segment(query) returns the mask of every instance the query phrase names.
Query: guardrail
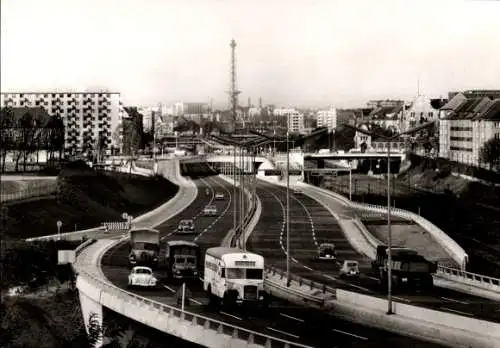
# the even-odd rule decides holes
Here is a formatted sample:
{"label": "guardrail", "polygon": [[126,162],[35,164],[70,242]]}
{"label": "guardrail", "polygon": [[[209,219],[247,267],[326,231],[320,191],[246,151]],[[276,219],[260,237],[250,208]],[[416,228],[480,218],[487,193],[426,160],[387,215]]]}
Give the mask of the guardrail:
{"label": "guardrail", "polygon": [[[308,346],[277,338],[223,322],[198,314],[191,312],[144,297],[120,288],[87,272],[83,269],[79,269],[77,264],[78,275],[93,283],[96,287],[100,289],[100,304],[112,308],[118,297],[124,303],[137,304],[141,307],[146,307],[149,312],[153,311],[155,319],[161,316],[161,320],[148,321],[147,325],[155,327],[154,323],[168,323],[169,319],[175,318],[184,322],[187,327],[194,327],[203,330],[215,330],[217,335],[224,334],[236,339],[242,340],[248,344],[253,344],[262,345],[268,347],[279,345],[285,347],[296,347],[311,348]],[[145,319],[136,312],[136,317],[129,316],[130,318],[144,323]],[[120,239],[105,248],[108,249],[121,242]],[[199,338],[203,339],[203,335]]]}
{"label": "guardrail", "polygon": [[495,278],[473,273],[464,271],[458,269],[442,266],[438,266],[436,274],[437,276],[442,277],[446,279],[475,286],[479,286],[482,288],[500,293],[500,279]]}
{"label": "guardrail", "polygon": [[57,193],[58,186],[56,180],[42,183],[38,182],[32,183],[28,183],[26,188],[22,190],[10,193],[2,193],[0,196],[0,202],[4,203],[9,202],[20,201],[33,198],[52,197]]}

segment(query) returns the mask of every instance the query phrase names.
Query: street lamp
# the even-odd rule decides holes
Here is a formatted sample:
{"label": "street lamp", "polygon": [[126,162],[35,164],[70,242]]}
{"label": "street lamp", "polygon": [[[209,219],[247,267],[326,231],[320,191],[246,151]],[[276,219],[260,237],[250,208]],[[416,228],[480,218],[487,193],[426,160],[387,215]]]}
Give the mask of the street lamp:
{"label": "street lamp", "polygon": [[391,182],[390,179],[391,173],[390,168],[391,142],[403,135],[408,135],[416,133],[434,124],[433,120],[404,132],[394,134],[390,136],[386,136],[374,133],[345,123],[344,126],[364,134],[371,136],[377,136],[386,140],[387,144],[387,210],[388,246],[388,262],[387,266],[388,270],[388,307],[387,314],[393,314],[392,307],[392,242],[391,219],[391,199],[390,186]]}

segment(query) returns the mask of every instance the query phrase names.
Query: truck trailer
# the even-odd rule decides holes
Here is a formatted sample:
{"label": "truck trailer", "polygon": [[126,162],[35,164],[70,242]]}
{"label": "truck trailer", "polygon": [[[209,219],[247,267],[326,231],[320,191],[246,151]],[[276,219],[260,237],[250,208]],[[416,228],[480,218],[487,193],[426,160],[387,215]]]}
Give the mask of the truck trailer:
{"label": "truck trailer", "polygon": [[182,240],[176,240],[172,241],[167,241],[166,248],[165,261],[169,280],[170,279],[193,279],[199,277],[199,269],[201,260],[200,249],[196,243]]}

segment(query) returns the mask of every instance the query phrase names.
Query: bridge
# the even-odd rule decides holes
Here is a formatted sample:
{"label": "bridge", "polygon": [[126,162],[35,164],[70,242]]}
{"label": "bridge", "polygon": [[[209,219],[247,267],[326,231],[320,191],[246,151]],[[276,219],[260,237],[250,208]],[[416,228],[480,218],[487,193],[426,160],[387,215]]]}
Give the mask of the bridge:
{"label": "bridge", "polygon": [[[446,250],[456,267],[440,266],[434,282],[441,290],[434,293],[394,298],[394,316],[384,314],[388,303],[377,291],[376,281],[367,277],[349,281],[339,280],[337,271],[329,264],[319,264],[313,261],[317,244],[326,241],[335,241],[340,257],[358,260],[363,270],[373,257],[375,248],[380,242],[367,231],[357,217],[359,211],[377,214],[387,213],[385,208],[352,202],[333,192],[298,182],[293,184],[302,188],[302,194],[291,196],[290,202],[294,217],[291,222],[292,282],[287,286],[283,273],[285,259],[283,242],[285,197],[283,183],[279,178],[263,176],[258,182],[255,197],[251,192],[238,190],[237,195],[246,195],[249,208],[237,233],[226,233],[232,225],[233,216],[231,200],[216,203],[223,213],[217,220],[195,219],[199,230],[193,238],[204,248],[222,243],[226,245],[246,244],[249,249],[259,252],[266,257],[266,288],[274,297],[270,310],[250,318],[221,312],[206,305],[207,299],[199,285],[191,289],[190,306],[183,310],[176,302],[175,295],[179,288],[178,284],[165,282],[162,291],[151,293],[125,290],[127,269],[123,235],[109,235],[100,228],[63,235],[67,238],[80,238],[84,235],[98,240],[86,242],[78,248],[75,266],[79,274],[77,282],[83,314],[87,321],[92,311],[102,317],[102,306],[106,307],[159,330],[208,347],[259,347],[264,346],[315,347],[328,342],[342,342],[355,346],[377,342],[385,346],[392,341],[395,346],[420,345],[422,338],[454,346],[495,347],[500,340],[500,315],[496,302],[485,298],[500,299],[500,280],[465,272],[461,269],[467,262],[466,252],[442,231],[418,215],[396,208],[393,213],[400,218],[410,219],[423,228]],[[232,183],[224,176],[192,180],[181,175],[178,159],[160,163],[160,172],[181,187],[176,197],[155,210],[135,219],[134,224],[144,226],[157,226],[165,241],[172,237],[172,232],[180,219],[198,216],[203,207],[212,200],[214,192],[222,190],[232,194]],[[148,170],[134,167],[136,174],[149,175]],[[398,331],[411,333],[414,338],[404,337]],[[208,196],[204,195],[205,188],[213,192]],[[45,239],[58,238],[48,235]]]}
{"label": "bridge", "polygon": [[[304,160],[352,160],[373,159],[386,160],[389,154],[385,153],[379,153],[368,152],[364,153],[342,153],[344,154],[336,153],[326,153],[322,154],[318,153],[314,153],[304,154]],[[390,156],[391,159],[397,159],[401,160],[405,158],[405,154],[399,153],[391,153]]]}

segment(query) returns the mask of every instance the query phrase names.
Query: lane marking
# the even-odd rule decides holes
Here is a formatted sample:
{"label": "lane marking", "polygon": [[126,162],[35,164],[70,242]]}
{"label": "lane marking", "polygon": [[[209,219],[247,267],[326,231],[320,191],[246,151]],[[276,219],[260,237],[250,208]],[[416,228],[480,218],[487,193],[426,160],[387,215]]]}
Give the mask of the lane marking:
{"label": "lane marking", "polygon": [[[372,293],[374,293],[375,292],[367,288],[350,283],[346,282],[341,282],[349,286],[353,287]],[[340,280],[336,278],[326,274],[321,274],[325,277],[332,280],[336,281],[340,281]]]}
{"label": "lane marking", "polygon": [[193,302],[199,305],[203,305],[202,304],[201,302],[196,300],[197,299],[192,298],[188,299],[192,302]]}
{"label": "lane marking", "polygon": [[242,321],[243,319],[234,315],[221,311],[219,313],[233,318],[238,320]]}
{"label": "lane marking", "polygon": [[311,224],[311,229],[312,237],[316,247],[318,247],[319,246],[315,236],[315,229],[313,221],[312,216],[307,208],[302,201],[297,198],[293,195],[291,195],[291,198],[298,202],[304,210],[309,220],[310,226]]}
{"label": "lane marking", "polygon": [[272,328],[273,327],[266,327],[266,329],[276,332],[286,335],[293,337],[297,339],[301,337],[300,336],[288,333],[284,331]]}
{"label": "lane marking", "polygon": [[173,293],[176,293],[176,291],[168,286],[166,285],[164,285],[162,286]]}
{"label": "lane marking", "polygon": [[378,278],[372,277],[374,276],[365,275],[366,278],[373,280],[378,281]]}
{"label": "lane marking", "polygon": [[364,340],[368,340],[368,338],[363,336],[360,336],[355,334],[340,330],[336,329],[332,329],[332,331],[343,334],[347,335],[360,339]]}
{"label": "lane marking", "polygon": [[305,265],[301,264],[303,267],[311,271],[313,271],[313,269]]}
{"label": "lane marking", "polygon": [[213,222],[200,233],[194,238],[194,241],[196,241],[206,232],[222,218],[223,218],[231,206],[232,200],[233,198],[230,191],[224,186],[214,181],[217,186],[221,187],[224,191],[225,190],[228,195],[229,199],[225,209],[224,210]]}
{"label": "lane marking", "polygon": [[439,297],[442,299],[446,301],[448,301],[462,304],[466,305],[469,305],[470,303],[468,302],[454,299],[445,297]]}
{"label": "lane marking", "polygon": [[298,318],[282,313],[279,314],[282,316],[296,321],[304,323],[303,322],[305,321],[302,319]]}
{"label": "lane marking", "polygon": [[460,314],[467,316],[469,316],[473,317],[475,315],[473,314],[464,312],[456,310],[450,309],[445,307],[441,307],[439,308],[447,311],[449,311]]}
{"label": "lane marking", "polygon": [[411,301],[411,300],[404,298],[393,296],[392,296],[393,298],[404,302],[410,303]]}

